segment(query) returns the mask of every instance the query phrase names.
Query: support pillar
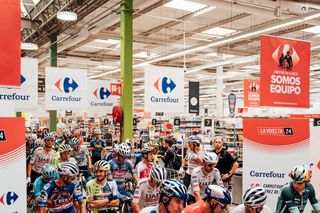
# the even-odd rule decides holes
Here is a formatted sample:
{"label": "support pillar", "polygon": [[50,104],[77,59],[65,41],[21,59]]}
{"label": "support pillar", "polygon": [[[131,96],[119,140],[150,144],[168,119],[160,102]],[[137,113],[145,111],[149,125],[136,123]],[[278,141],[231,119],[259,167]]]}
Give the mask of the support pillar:
{"label": "support pillar", "polygon": [[[50,66],[53,67],[57,67],[57,33],[52,33],[50,36]],[[57,111],[55,110],[50,110],[49,113],[49,128],[50,132],[55,132],[57,129]]]}
{"label": "support pillar", "polygon": [[216,68],[216,83],[217,87],[216,92],[216,101],[217,117],[223,117],[224,115],[223,97],[223,86],[224,88],[223,80],[223,67],[221,66],[217,67]]}
{"label": "support pillar", "polygon": [[121,0],[121,21],[120,25],[121,33],[121,50],[120,63],[121,71],[122,91],[122,95],[120,99],[120,104],[122,108],[123,112],[123,128],[121,134],[121,140],[123,141],[128,138],[132,139],[133,129],[133,80],[132,61],[132,57],[133,33],[132,28],[133,0]]}

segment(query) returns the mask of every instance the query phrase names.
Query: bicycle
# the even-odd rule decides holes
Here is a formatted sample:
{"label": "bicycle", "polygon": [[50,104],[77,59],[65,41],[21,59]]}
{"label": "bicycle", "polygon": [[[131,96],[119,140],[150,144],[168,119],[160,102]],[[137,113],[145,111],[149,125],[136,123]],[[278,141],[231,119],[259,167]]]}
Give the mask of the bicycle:
{"label": "bicycle", "polygon": [[[37,211],[36,198],[35,200],[34,190],[32,189],[29,191],[28,189],[27,198],[27,213],[36,213]],[[28,188],[31,187],[33,188],[33,184],[30,184],[30,186],[28,186]]]}
{"label": "bicycle", "polygon": [[132,212],[131,208],[132,200],[133,200],[132,196],[128,197],[130,196],[123,195],[119,195],[118,197],[120,200],[119,209],[119,213],[130,213]]}

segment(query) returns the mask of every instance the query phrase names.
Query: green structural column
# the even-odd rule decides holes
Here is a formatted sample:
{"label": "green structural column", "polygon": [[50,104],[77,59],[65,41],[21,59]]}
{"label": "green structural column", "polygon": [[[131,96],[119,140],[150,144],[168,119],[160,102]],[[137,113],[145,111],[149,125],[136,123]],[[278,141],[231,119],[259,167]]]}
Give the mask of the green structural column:
{"label": "green structural column", "polygon": [[121,79],[123,84],[122,93],[123,93],[120,99],[120,103],[123,111],[123,128],[121,136],[122,141],[128,138],[132,139],[133,127],[133,82],[132,59],[132,46],[133,38],[132,24],[133,4],[133,0],[121,0],[121,22],[120,26],[121,30],[121,54],[120,58],[121,66]]}
{"label": "green structural column", "polygon": [[[57,33],[52,33],[50,36],[50,66],[55,67],[57,67]],[[55,110],[51,110],[53,111],[49,111],[49,130],[52,132],[57,130],[57,111]]]}
{"label": "green structural column", "polygon": [[22,117],[22,112],[16,112],[16,117]]}

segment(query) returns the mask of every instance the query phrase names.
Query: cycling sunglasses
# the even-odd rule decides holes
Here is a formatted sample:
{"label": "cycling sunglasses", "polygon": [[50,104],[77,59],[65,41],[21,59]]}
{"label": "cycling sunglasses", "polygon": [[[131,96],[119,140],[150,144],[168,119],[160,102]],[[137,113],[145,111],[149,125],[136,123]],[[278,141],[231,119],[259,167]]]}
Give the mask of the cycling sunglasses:
{"label": "cycling sunglasses", "polygon": [[245,209],[249,210],[250,211],[256,210],[258,207],[254,207],[246,205],[245,204]]}
{"label": "cycling sunglasses", "polygon": [[209,167],[217,166],[216,165],[216,164],[205,164]]}

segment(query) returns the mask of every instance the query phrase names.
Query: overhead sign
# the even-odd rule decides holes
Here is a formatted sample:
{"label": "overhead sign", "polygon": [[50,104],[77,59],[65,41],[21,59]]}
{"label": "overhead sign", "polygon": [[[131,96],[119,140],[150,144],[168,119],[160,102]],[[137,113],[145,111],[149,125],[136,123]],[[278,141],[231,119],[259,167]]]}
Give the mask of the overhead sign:
{"label": "overhead sign", "polygon": [[204,126],[207,127],[212,127],[212,119],[205,119],[204,122]]}
{"label": "overhead sign", "polygon": [[275,208],[278,196],[283,185],[290,181],[288,174],[289,172],[294,166],[304,164],[310,164],[310,160],[308,156],[310,156],[310,136],[309,119],[244,119],[243,124],[244,137],[243,148],[243,191],[253,186],[261,186],[265,188],[268,196],[267,206]]}
{"label": "overhead sign", "polygon": [[0,118],[0,172],[1,174],[0,179],[1,183],[6,183],[0,185],[0,212],[27,212],[26,207],[26,180],[25,175],[26,167],[25,158],[26,160],[25,151],[25,122],[23,118]]}
{"label": "overhead sign", "polygon": [[259,107],[260,105],[260,82],[259,80],[255,80],[245,79],[244,82],[244,106],[247,107]]}
{"label": "overhead sign", "polygon": [[176,126],[180,126],[180,124],[181,120],[179,118],[175,118],[177,119],[174,119],[174,125]]}
{"label": "overhead sign", "polygon": [[112,108],[117,105],[118,105],[119,99],[118,97],[111,94],[110,83],[109,81],[97,80],[88,80],[88,94],[87,92],[88,100],[88,109],[93,112],[110,113],[112,112]]}
{"label": "overhead sign", "polygon": [[122,84],[120,83],[111,83],[110,86],[111,95],[118,96],[122,96]]}
{"label": "overhead sign", "polygon": [[313,120],[313,126],[320,126],[320,119],[316,118]]}
{"label": "overhead sign", "polygon": [[199,113],[199,82],[191,82],[190,80],[189,85],[189,113],[194,113],[198,115]]}
{"label": "overhead sign", "polygon": [[50,67],[46,67],[46,94],[45,92],[46,108],[48,110],[79,110],[87,108],[87,71],[80,69],[64,68]]}
{"label": "overhead sign", "polygon": [[150,66],[145,68],[145,97],[144,106],[146,112],[157,112],[161,109],[162,112],[184,112],[184,70],[179,68],[161,67]]}
{"label": "overhead sign", "polygon": [[261,106],[301,107],[309,108],[310,103],[309,98],[310,82],[310,42],[299,41],[267,36],[261,36],[261,50],[260,54],[261,56],[260,60],[261,70],[260,72],[261,92],[260,102]]}
{"label": "overhead sign", "polygon": [[16,111],[33,111],[37,109],[38,103],[38,60],[30,58],[21,58],[21,69],[20,80],[21,84],[20,88],[0,88],[0,104],[3,105],[5,100],[6,101],[12,102]]}
{"label": "overhead sign", "polygon": [[21,49],[21,27],[20,0],[2,0],[0,10],[0,18],[1,22],[0,27],[1,34],[0,35],[0,77],[0,86],[13,87],[19,87],[20,85]]}
{"label": "overhead sign", "polygon": [[231,92],[228,96],[229,110],[230,115],[233,117],[235,113],[236,101],[236,95],[232,93]]}

